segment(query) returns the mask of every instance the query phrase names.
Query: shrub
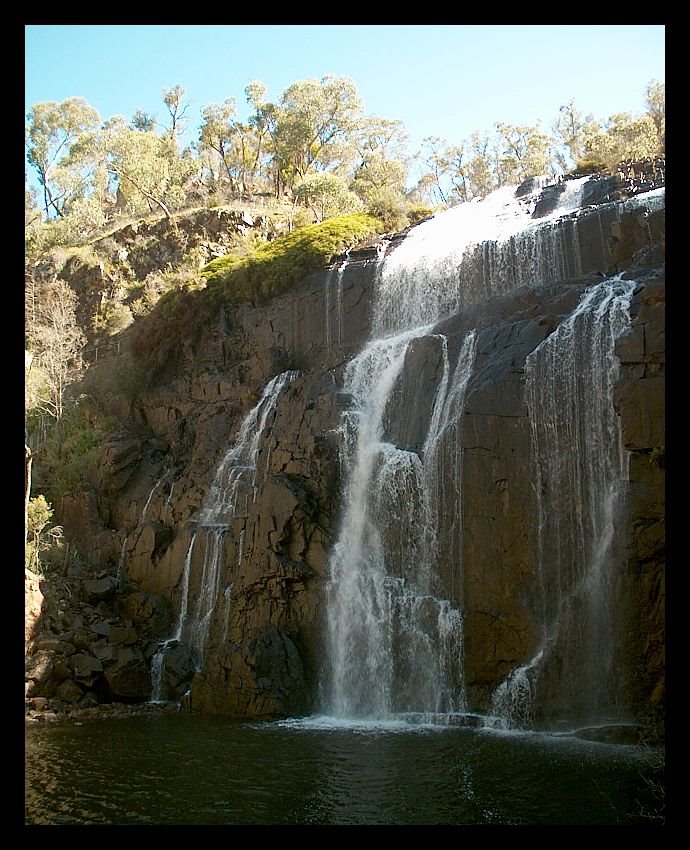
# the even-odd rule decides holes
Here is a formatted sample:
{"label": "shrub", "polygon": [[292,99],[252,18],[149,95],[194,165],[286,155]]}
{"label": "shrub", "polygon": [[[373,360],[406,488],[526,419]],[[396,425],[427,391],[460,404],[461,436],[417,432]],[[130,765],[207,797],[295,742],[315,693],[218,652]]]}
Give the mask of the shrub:
{"label": "shrub", "polygon": [[48,428],[45,440],[36,450],[33,471],[34,481],[53,503],[59,502],[63,495],[71,492],[88,483],[90,471],[97,467],[102,434],[112,424],[111,420],[100,417],[95,409],[94,400],[82,395],[71,404],[65,406],[62,417]]}
{"label": "shrub", "polygon": [[98,335],[112,336],[120,332],[133,323],[134,319],[132,312],[128,306],[118,301],[108,301],[102,305],[98,312],[93,318],[91,323],[93,332]]}
{"label": "shrub", "polygon": [[41,574],[41,560],[40,556],[42,552],[54,549],[60,546],[62,535],[62,529],[59,525],[45,530],[53,516],[52,506],[42,494],[29,500],[27,511],[27,539],[25,549],[25,567],[37,574]]}

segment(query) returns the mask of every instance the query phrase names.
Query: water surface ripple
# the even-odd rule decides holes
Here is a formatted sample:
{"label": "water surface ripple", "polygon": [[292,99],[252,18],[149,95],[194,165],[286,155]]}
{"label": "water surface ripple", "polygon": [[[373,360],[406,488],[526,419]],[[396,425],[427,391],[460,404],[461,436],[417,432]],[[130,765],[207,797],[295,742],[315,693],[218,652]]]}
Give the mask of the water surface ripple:
{"label": "water surface ripple", "polygon": [[282,722],[249,723],[199,715],[176,714],[101,720],[93,723],[30,726],[26,729],[25,824],[222,825],[326,825],[611,824],[649,821],[657,803],[649,793],[661,781],[654,763],[659,755],[647,748],[607,745],[532,733],[511,734],[487,730],[389,723],[348,725],[323,719]]}

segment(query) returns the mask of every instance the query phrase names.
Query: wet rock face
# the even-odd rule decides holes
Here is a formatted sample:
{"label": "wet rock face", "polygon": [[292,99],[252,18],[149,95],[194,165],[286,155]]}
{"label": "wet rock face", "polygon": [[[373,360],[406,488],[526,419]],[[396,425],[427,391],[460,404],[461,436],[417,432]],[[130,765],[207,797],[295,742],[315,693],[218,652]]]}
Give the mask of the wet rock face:
{"label": "wet rock face", "polygon": [[[324,649],[323,626],[329,551],[337,534],[343,477],[338,454],[342,413],[351,402],[342,392],[344,366],[369,337],[376,268],[375,251],[352,252],[340,282],[335,268],[311,275],[294,291],[259,309],[244,305],[225,308],[168,381],[140,398],[130,414],[130,432],[104,447],[104,469],[112,468],[120,487],[107,505],[84,494],[64,515],[66,533],[88,545],[112,577],[122,562],[127,595],[115,589],[122,621],[111,626],[135,629],[139,642],[115,641],[118,630],[99,636],[105,645],[87,652],[104,667],[73,679],[78,687],[99,674],[103,690],[126,700],[144,699],[155,649],[172,634],[184,603],[192,619],[202,586],[208,535],[194,529],[215,474],[269,379],[288,369],[299,373],[281,394],[259,447],[257,473],[244,510],[232,518],[222,540],[222,562],[214,587],[215,601],[200,669],[195,669],[185,633],[170,657],[169,695],[178,700],[190,686],[192,710],[240,716],[272,716],[307,713],[314,708]],[[486,711],[498,682],[533,655],[540,639],[535,490],[530,470],[530,428],[525,399],[525,359],[572,311],[586,287],[622,270],[641,282],[632,300],[632,329],[617,343],[621,369],[615,399],[630,457],[629,514],[624,573],[618,578],[627,613],[619,649],[627,670],[623,701],[633,716],[663,713],[663,394],[664,350],[663,210],[644,216],[608,203],[580,214],[577,239],[563,268],[579,271],[538,290],[525,286],[464,310],[437,325],[455,356],[467,331],[477,329],[477,362],[467,391],[462,427],[463,550],[461,560],[446,552],[438,567],[444,589],[464,611],[465,675],[470,707]],[[404,374],[385,417],[391,441],[410,451],[420,452],[440,376],[441,355],[438,338],[428,337],[409,348]],[[59,685],[59,652],[55,646],[36,659],[28,679],[33,697]],[[87,605],[112,604],[103,577],[83,589]],[[550,695],[559,688],[555,673],[539,709],[545,717],[554,710]],[[148,629],[149,643],[141,641],[141,629]],[[77,693],[64,687],[65,700]]]}
{"label": "wet rock face", "polygon": [[265,718],[308,714],[312,704],[312,696],[306,682],[301,654],[286,632],[267,622],[262,628],[251,630],[242,644],[224,647],[193,681],[191,709],[216,713]]}

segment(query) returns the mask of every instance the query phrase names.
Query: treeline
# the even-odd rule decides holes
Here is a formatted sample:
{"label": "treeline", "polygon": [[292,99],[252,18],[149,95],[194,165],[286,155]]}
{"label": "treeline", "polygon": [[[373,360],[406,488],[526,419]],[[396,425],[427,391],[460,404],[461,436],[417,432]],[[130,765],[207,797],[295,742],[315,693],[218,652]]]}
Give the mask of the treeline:
{"label": "treeline", "polygon": [[[353,80],[329,76],[292,83],[275,102],[267,100],[266,86],[254,80],[244,90],[250,116],[240,121],[235,97],[204,107],[196,141],[184,147],[179,142],[186,129],[189,106],[183,86],[163,90],[164,120],[138,110],[129,121],[120,114],[105,121],[82,97],[35,104],[27,115],[26,134],[27,163],[35,173],[37,191],[26,182],[25,222],[29,255],[56,245],[78,244],[120,217],[140,216],[157,210],[171,218],[175,210],[198,205],[216,206],[240,199],[264,198],[290,207],[297,225],[360,211],[395,223],[406,207],[450,205],[485,195],[502,185],[519,182],[532,175],[613,168],[622,159],[639,159],[663,153],[665,133],[665,84],[652,80],[645,91],[644,114],[617,113],[602,122],[580,112],[573,100],[562,106],[548,133],[538,127],[496,123],[492,134],[475,131],[469,140],[453,143],[438,137],[426,137],[421,150],[410,155],[406,131],[401,121],[366,115]],[[408,182],[413,167],[421,176],[411,189]]]}

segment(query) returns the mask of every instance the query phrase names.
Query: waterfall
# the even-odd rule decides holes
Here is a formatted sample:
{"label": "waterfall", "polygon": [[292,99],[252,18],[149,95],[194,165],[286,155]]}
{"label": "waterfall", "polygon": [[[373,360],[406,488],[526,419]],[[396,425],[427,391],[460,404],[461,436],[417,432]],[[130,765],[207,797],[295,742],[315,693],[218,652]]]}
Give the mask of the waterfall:
{"label": "waterfall", "polygon": [[[269,469],[270,453],[267,457],[263,469],[259,470],[260,444],[268,431],[282,390],[299,375],[297,371],[290,370],[275,376],[266,386],[259,401],[246,416],[232,445],[221,461],[209,491],[193,523],[194,529],[186,559],[182,579],[182,596],[177,625],[173,636],[162,644],[152,662],[152,680],[156,666],[163,668],[165,652],[171,646],[183,641],[194,651],[199,669],[203,666],[204,657],[223,577],[225,538],[234,520],[247,518],[250,504],[255,501],[258,487]],[[192,569],[192,553],[197,539],[204,541],[203,562],[199,585],[191,611],[187,608]],[[224,629],[226,634],[229,614],[230,592],[225,597]],[[244,539],[244,528],[239,532],[240,550]],[[159,679],[158,694],[159,700],[161,671],[156,670]]]}
{"label": "waterfall", "polygon": [[[574,220],[586,179],[568,182],[553,213],[536,220],[533,216],[538,195],[516,198],[515,187],[503,187],[484,199],[454,207],[415,227],[396,248],[381,259],[377,270],[371,341],[345,368],[343,388],[353,401],[341,424],[341,465],[344,475],[342,511],[338,535],[330,553],[327,589],[327,666],[322,683],[321,701],[324,713],[347,718],[383,718],[402,713],[449,713],[466,711],[463,664],[462,557],[462,414],[476,354],[476,331],[466,334],[451,371],[447,339],[434,331],[438,321],[480,301],[527,284],[534,287],[581,273]],[[415,347],[431,341],[439,355],[442,371],[430,409],[405,382],[405,366]],[[427,424],[421,446],[396,443],[396,421],[406,418]],[[445,593],[441,588],[439,569],[446,571]]]}
{"label": "waterfall", "polygon": [[156,491],[165,480],[170,473],[170,470],[166,470],[165,472],[154,484],[145,503],[142,513],[141,522],[145,521],[147,518],[149,506]]}
{"label": "waterfall", "polygon": [[150,701],[154,703],[165,702],[164,674],[166,653],[171,648],[177,646],[180,642],[184,625],[187,617],[192,555],[196,538],[196,529],[192,534],[185,559],[181,582],[181,597],[179,610],[175,628],[171,637],[161,643],[151,661],[151,679],[152,685]]}
{"label": "waterfall", "polygon": [[[344,383],[354,402],[343,423],[343,466],[350,471],[344,499],[346,505],[340,535],[331,553],[328,592],[328,640],[331,668],[327,700],[328,712],[337,716],[384,718],[398,713],[435,714],[462,711],[465,707],[462,664],[462,614],[451,600],[441,597],[437,572],[440,532],[444,523],[454,526],[443,531],[444,546],[459,534],[460,499],[457,491],[442,498],[440,468],[445,462],[460,463],[457,435],[465,391],[474,360],[476,335],[468,334],[451,375],[446,339],[440,336],[444,372],[431,411],[429,428],[420,454],[397,447],[385,439],[385,415],[411,343],[430,333],[428,327],[373,341],[348,367]],[[442,503],[449,511],[438,511]]]}
{"label": "waterfall", "polygon": [[532,218],[537,196],[516,197],[514,185],[502,187],[485,198],[453,207],[416,226],[396,249],[388,255],[383,265],[374,320],[374,332],[378,336],[435,322],[439,318],[460,312],[465,307],[524,285],[536,287],[567,277],[581,274],[573,216],[578,210],[584,184],[589,178],[568,181],[553,212],[539,219]]}
{"label": "waterfall", "polygon": [[335,264],[329,271],[325,285],[325,311],[326,349],[330,353],[333,342],[333,322],[331,314],[333,311],[333,306],[331,302],[332,295],[331,291],[332,289],[331,282],[335,272],[336,279],[335,288],[335,308],[337,332],[335,342],[339,346],[342,342],[342,308],[343,278],[345,270],[349,262],[349,251],[344,260],[336,268]]}
{"label": "waterfall", "polygon": [[262,473],[261,481],[268,471],[271,455],[267,455],[263,470],[258,470],[261,439],[270,428],[269,419],[275,412],[278,399],[284,387],[298,376],[298,371],[286,371],[276,376],[267,384],[259,401],[245,417],[235,441],[221,462],[210,490],[199,511],[196,522],[205,539],[204,559],[199,589],[193,614],[185,633],[202,662],[211,622],[219,593],[223,562],[224,539],[233,519],[247,517],[250,503],[255,502],[258,485],[257,474]]}
{"label": "waterfall", "polygon": [[629,305],[636,282],[612,278],[586,290],[572,314],[525,359],[526,405],[529,412],[538,512],[537,559],[543,599],[543,643],[533,661],[511,674],[494,695],[493,713],[509,726],[530,724],[534,716],[540,678],[549,674],[549,662],[555,649],[568,643],[568,652],[559,652],[560,691],[569,715],[589,720],[617,713],[615,650],[617,624],[615,581],[615,548],[625,496],[624,483],[628,476],[628,456],[623,447],[620,424],[613,405],[613,391],[620,367],[614,349],[617,338],[630,326]]}
{"label": "waterfall", "polygon": [[126,535],[123,540],[118,561],[118,564],[116,578],[118,590],[122,592],[124,588],[125,572],[125,563],[126,547],[128,539],[128,535]]}
{"label": "waterfall", "polygon": [[278,398],[283,388],[297,377],[297,371],[286,371],[273,378],[267,385],[260,400],[244,419],[235,442],[222,460],[208,494],[196,519],[198,526],[205,528],[225,527],[233,518],[247,515],[249,503],[255,500],[257,486],[256,482],[259,448],[269,416],[274,413]]}

